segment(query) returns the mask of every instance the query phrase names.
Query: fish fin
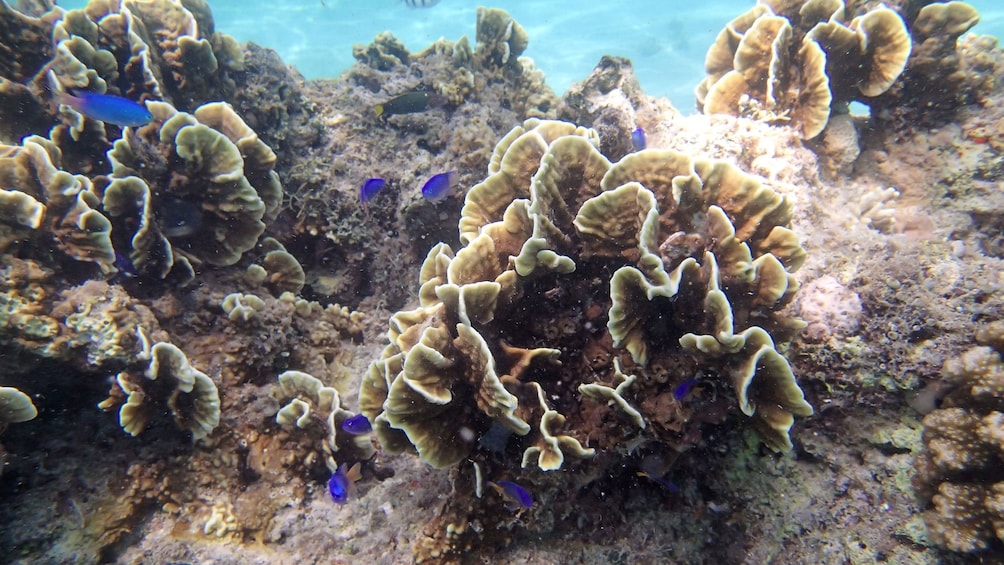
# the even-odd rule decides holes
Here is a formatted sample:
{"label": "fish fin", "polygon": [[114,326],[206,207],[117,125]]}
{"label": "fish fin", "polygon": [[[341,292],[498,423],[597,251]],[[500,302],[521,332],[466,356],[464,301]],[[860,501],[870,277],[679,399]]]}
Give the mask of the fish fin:
{"label": "fish fin", "polygon": [[345,475],[348,480],[353,483],[361,479],[361,462],[356,462],[352,467],[345,471]]}

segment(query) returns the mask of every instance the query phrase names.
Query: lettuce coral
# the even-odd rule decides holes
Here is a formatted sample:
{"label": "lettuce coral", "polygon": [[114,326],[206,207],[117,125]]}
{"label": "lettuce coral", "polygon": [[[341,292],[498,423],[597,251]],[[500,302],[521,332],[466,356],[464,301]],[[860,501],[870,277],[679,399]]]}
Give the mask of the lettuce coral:
{"label": "lettuce coral", "polygon": [[[497,424],[522,437],[523,467],[535,463],[542,471],[559,469],[568,455],[587,458],[595,452],[585,440],[609,449],[624,449],[630,439],[665,443],[683,449],[690,407],[673,398],[673,387],[696,373],[731,386],[738,406],[773,450],[791,450],[789,431],[794,417],[812,414],[785,358],[775,350],[774,339],[786,339],[804,324],[780,313],[799,288],[791,273],[804,262],[805,253],[790,228],[791,202],[731,165],[694,158],[671,150],[645,150],[611,163],[599,152],[596,132],[568,123],[531,119],[505,136],[494,150],[487,179],[468,190],[459,226],[463,248],[455,253],[444,243],[432,248],[420,271],[420,307],[391,317],[388,345],[363,380],[359,403],[388,452],[413,451],[435,467],[452,466],[470,455],[481,435]],[[596,425],[594,404],[585,398],[610,398],[635,427]],[[647,399],[635,409],[623,397],[630,385],[635,396]],[[681,418],[675,422],[663,421],[667,402]],[[625,377],[620,362],[639,378]],[[582,362],[586,350],[593,364]]]}
{"label": "lettuce coral", "polygon": [[[963,2],[935,3],[917,10],[898,11],[888,6],[828,0],[788,1],[765,0],[728,23],[707,53],[705,68],[708,75],[696,90],[698,106],[704,113],[741,115],[772,122],[788,122],[806,139],[816,138],[824,129],[831,115],[845,113],[848,104],[855,100],[881,110],[901,106],[927,110],[933,98],[957,99],[959,67],[955,40],[979,20],[975,10]],[[956,86],[932,89],[931,84],[951,84]]]}
{"label": "lettuce coral", "polygon": [[192,114],[178,111],[167,103],[151,102],[147,105],[155,117],[152,123],[137,130],[127,129],[123,138],[116,141],[109,155],[112,165],[111,181],[104,192],[103,204],[116,228],[116,246],[130,261],[139,274],[162,279],[177,269],[182,280],[190,280],[193,275],[192,262],[221,266],[236,263],[245,251],[252,249],[265,228],[263,218],[277,207],[282,193],[276,172],[272,171],[276,156],[236,114],[227,103],[213,103],[200,107]]}

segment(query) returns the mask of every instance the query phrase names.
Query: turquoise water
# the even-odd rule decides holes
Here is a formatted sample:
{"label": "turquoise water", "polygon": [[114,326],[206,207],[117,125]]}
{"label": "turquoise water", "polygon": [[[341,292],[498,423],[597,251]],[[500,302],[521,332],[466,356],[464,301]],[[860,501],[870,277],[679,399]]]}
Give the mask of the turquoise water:
{"label": "turquoise water", "polygon": [[[486,4],[506,9],[529,32],[530,44],[526,53],[546,74],[548,82],[560,95],[571,83],[585,78],[604,53],[629,57],[646,92],[656,96],[667,96],[680,109],[689,112],[693,107],[693,89],[703,77],[704,54],[716,35],[727,22],[755,4],[752,0],[631,0],[622,2],[569,0],[513,0]],[[353,64],[352,44],[370,42],[378,32],[390,30],[415,52],[439,38],[456,39],[465,34],[474,41],[476,7],[487,3],[476,0],[443,0],[433,8],[413,9],[398,0],[319,0],[210,0],[218,29],[244,41],[251,41],[277,50],[286,62],[295,66],[308,78],[334,77]],[[973,32],[1001,37],[1004,32],[1004,5],[998,0],[972,0],[968,3],[979,9],[983,19]],[[66,8],[77,8],[87,3],[83,0],[57,3]]]}

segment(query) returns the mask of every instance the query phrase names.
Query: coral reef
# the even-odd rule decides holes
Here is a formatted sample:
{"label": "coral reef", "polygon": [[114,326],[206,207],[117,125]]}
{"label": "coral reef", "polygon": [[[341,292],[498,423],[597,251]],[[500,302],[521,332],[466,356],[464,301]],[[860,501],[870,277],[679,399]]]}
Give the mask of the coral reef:
{"label": "coral reef", "polygon": [[[476,41],[444,39],[412,51],[388,32],[355,49],[358,63],[335,79],[305,81],[268,48],[238,44],[218,31],[204,0],[95,0],[68,12],[46,0],[0,1],[0,78],[0,440],[0,554],[11,563],[344,562],[634,562],[958,563],[1001,560],[1000,395],[1004,278],[1001,51],[994,38],[963,35],[976,17],[962,2],[765,1],[730,24],[713,50],[722,74],[704,102],[736,106],[723,114],[684,115],[642,90],[627,59],[609,55],[559,99],[524,53],[535,25],[488,6],[475,12]],[[113,94],[143,103],[156,118],[145,126],[120,128],[53,104],[51,89]],[[334,471],[357,464],[361,477],[337,505],[323,487]],[[377,116],[374,108],[408,92],[430,102],[421,112]],[[455,170],[458,187],[437,202],[420,195],[426,178]],[[387,181],[380,192],[361,202],[360,184],[373,176]],[[870,116],[846,113],[850,101],[868,104]],[[635,128],[646,131],[648,150],[631,143]]]}
{"label": "coral reef", "polygon": [[[465,36],[456,41],[439,40],[420,52],[410,52],[390,34],[381,34],[369,46],[357,45],[354,50],[359,62],[336,80],[311,83],[304,92],[313,100],[330,100],[318,115],[326,125],[317,144],[305,151],[283,180],[290,197],[280,220],[291,228],[277,235],[295,256],[315,259],[305,262],[306,292],[317,297],[353,306],[365,301],[399,310],[411,293],[410,284],[384,267],[389,264],[421,262],[430,242],[453,241],[456,236],[443,218],[454,216],[461,206],[460,194],[452,194],[439,203],[423,199],[420,190],[428,176],[455,169],[460,186],[470,186],[480,179],[491,155],[492,142],[528,116],[552,117],[559,102],[529,58],[519,56],[526,46],[527,36],[521,26],[502,10],[486,9],[478,12],[477,41],[473,48]],[[412,90],[434,93],[436,102],[423,112],[377,117],[374,107]],[[387,180],[387,187],[364,207],[359,198],[359,185],[372,176]],[[401,151],[399,143],[403,136],[411,140],[409,151]]]}
{"label": "coral reef", "polygon": [[[892,8],[868,3],[833,1],[782,2],[773,0],[761,2],[729,23],[708,51],[705,66],[708,75],[696,90],[698,105],[704,113],[742,115],[773,123],[788,123],[806,139],[816,138],[826,127],[831,117],[846,113],[849,102],[862,102],[872,107],[872,115],[880,118],[892,108],[914,108],[913,114],[928,113],[932,107],[954,108],[968,85],[959,80],[961,72],[956,50],[956,40],[979,20],[975,9],[962,2],[932,3],[909,15],[909,20]],[[932,84],[945,85],[936,89],[927,87]]]}

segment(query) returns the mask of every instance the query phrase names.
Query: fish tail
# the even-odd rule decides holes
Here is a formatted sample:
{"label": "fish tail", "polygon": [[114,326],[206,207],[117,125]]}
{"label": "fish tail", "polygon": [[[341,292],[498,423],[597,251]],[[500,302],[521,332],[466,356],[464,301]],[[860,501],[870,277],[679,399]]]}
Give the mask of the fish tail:
{"label": "fish tail", "polygon": [[73,106],[77,98],[68,93],[57,79],[54,71],[50,69],[47,73],[47,78],[48,88],[56,105],[62,105]]}
{"label": "fish tail", "polygon": [[384,113],[385,109],[383,104],[379,104],[375,106],[375,112],[377,117],[381,117]]}

